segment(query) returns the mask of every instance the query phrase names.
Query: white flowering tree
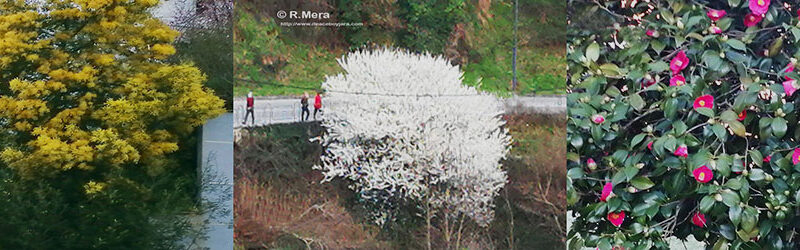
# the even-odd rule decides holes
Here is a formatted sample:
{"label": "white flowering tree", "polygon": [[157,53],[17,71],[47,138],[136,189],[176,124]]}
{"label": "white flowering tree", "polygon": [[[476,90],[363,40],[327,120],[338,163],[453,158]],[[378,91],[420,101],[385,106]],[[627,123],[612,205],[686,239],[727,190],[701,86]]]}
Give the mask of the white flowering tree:
{"label": "white flowering tree", "polygon": [[511,140],[503,126],[501,103],[496,97],[461,84],[461,71],[442,57],[425,54],[415,54],[393,49],[383,49],[375,51],[352,52],[338,61],[346,73],[327,77],[322,86],[326,92],[322,125],[329,132],[318,139],[325,148],[320,165],[315,167],[324,173],[326,182],[337,176],[352,180],[351,188],[363,195],[387,194],[395,199],[411,199],[424,203],[429,223],[432,211],[443,211],[444,218],[466,216],[485,227],[493,218],[493,200],[508,179],[499,162],[509,150]]}

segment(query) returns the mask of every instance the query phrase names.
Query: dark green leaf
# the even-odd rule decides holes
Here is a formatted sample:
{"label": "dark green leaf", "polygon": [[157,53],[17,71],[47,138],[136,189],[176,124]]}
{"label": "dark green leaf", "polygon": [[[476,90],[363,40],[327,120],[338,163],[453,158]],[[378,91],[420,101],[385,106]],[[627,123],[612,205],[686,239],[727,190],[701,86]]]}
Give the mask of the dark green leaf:
{"label": "dark green leaf", "polygon": [[641,176],[639,176],[631,180],[631,184],[636,188],[640,190],[645,190],[650,188],[654,186],[654,184],[649,178]]}

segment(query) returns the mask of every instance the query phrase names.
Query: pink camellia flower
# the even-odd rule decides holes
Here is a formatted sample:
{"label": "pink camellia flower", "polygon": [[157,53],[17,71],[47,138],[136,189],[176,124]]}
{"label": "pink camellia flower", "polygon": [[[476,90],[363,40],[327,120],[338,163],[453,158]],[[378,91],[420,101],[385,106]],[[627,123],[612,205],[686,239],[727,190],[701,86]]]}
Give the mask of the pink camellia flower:
{"label": "pink camellia flower", "polygon": [[713,173],[711,169],[704,165],[697,168],[693,171],[693,175],[698,182],[702,183],[706,183],[713,179]]}
{"label": "pink camellia flower", "polygon": [[676,56],[674,56],[670,63],[670,68],[674,75],[675,74],[676,74],[687,67],[689,63],[689,59],[686,55],[684,51],[679,51]]}
{"label": "pink camellia flower", "polygon": [[747,27],[751,27],[757,25],[762,19],[763,18],[759,15],[757,15],[750,13],[751,14],[747,14],[744,18],[744,25]]}
{"label": "pink camellia flower", "polygon": [[721,29],[715,25],[711,25],[713,26],[709,27],[709,32],[712,34],[718,34],[722,33],[722,29]]}
{"label": "pink camellia flower", "polygon": [[652,149],[653,141],[651,141],[647,144],[647,148],[652,151]]}
{"label": "pink camellia flower", "polygon": [[784,89],[787,96],[792,96],[792,95],[797,89],[796,85],[795,87],[796,80],[787,80],[789,81],[784,81],[783,84]]}
{"label": "pink camellia flower", "polygon": [[587,165],[590,170],[595,170],[597,166],[596,162],[591,158],[587,159]]}
{"label": "pink camellia flower", "polygon": [[614,197],[615,196],[613,192],[613,186],[611,182],[607,182],[603,187],[600,199],[601,201],[605,202],[610,198]]}
{"label": "pink camellia flower", "polygon": [[599,124],[603,123],[605,120],[603,116],[599,114],[595,114],[591,119],[594,123]]}
{"label": "pink camellia flower", "polygon": [[687,158],[688,156],[688,149],[686,145],[681,145],[675,150],[673,154],[676,156]]}
{"label": "pink camellia flower", "polygon": [[[787,73],[795,71],[794,70],[794,64],[790,62],[787,66],[787,69],[783,72]],[[792,80],[794,80],[788,76],[784,76],[787,81]]]}
{"label": "pink camellia flower", "polygon": [[699,212],[696,212],[692,217],[692,223],[697,226],[702,227],[700,228],[705,227],[706,223],[706,220],[705,215]]}
{"label": "pink camellia flower", "polygon": [[646,33],[646,35],[650,37],[654,37],[654,38],[659,36],[659,33],[655,30],[647,30]]}
{"label": "pink camellia flower", "polygon": [[707,12],[707,16],[713,21],[717,21],[726,15],[726,11],[724,10],[719,10],[711,9]]}
{"label": "pink camellia flower", "polygon": [[770,0],[750,0],[749,3],[749,8],[753,14],[757,15],[761,15],[765,14],[768,10],[770,2]]}
{"label": "pink camellia flower", "polygon": [[771,161],[771,155],[766,156],[763,160],[763,162],[768,163]]}
{"label": "pink camellia flower", "polygon": [[693,107],[695,110],[699,108],[709,108],[713,109],[714,105],[714,97],[710,95],[705,95],[698,97],[694,102]]}
{"label": "pink camellia flower", "polygon": [[676,75],[674,75],[671,77],[669,86],[681,86],[686,84],[686,80],[685,79],[682,75],[678,74]]}
{"label": "pink camellia flower", "polygon": [[795,148],[792,155],[792,161],[794,165],[798,165],[796,164],[800,163],[800,148]]}
{"label": "pink camellia flower", "polygon": [[746,119],[747,115],[747,111],[745,110],[743,110],[738,116],[737,120],[740,121],[744,121]]}
{"label": "pink camellia flower", "polygon": [[618,212],[620,213],[616,213],[610,212],[608,213],[607,218],[614,226],[618,227],[623,223],[625,215],[625,212],[623,211]]}
{"label": "pink camellia flower", "polygon": [[800,8],[796,11],[798,15],[798,19],[800,19]]}

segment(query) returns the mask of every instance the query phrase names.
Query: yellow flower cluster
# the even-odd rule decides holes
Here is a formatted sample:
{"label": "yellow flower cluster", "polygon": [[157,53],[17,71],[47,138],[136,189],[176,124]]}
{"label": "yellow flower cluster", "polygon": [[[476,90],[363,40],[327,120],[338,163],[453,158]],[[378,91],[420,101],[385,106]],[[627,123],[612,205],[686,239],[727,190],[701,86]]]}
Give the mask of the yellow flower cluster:
{"label": "yellow flower cluster", "polygon": [[90,195],[93,194],[101,192],[105,189],[106,185],[106,184],[101,182],[89,181],[88,183],[84,185],[84,187],[85,193]]}
{"label": "yellow flower cluster", "polygon": [[176,51],[174,47],[168,44],[156,44],[152,46],[152,50],[155,54],[155,58],[162,59],[163,59],[175,53]]}
{"label": "yellow flower cluster", "polygon": [[[206,78],[201,71],[189,64],[175,65],[162,61],[177,52],[171,44],[179,34],[151,16],[146,8],[158,4],[157,0],[45,0],[46,12],[21,4],[0,13],[0,33],[5,35],[0,42],[0,73],[17,77],[7,82],[10,92],[0,92],[0,123],[27,140],[18,145],[0,149],[0,160],[24,177],[53,176],[67,170],[102,171],[115,168],[136,167],[154,175],[169,170],[169,154],[178,151],[178,141],[207,120],[224,112],[222,101],[202,85]],[[101,192],[105,184],[90,182],[85,185],[87,194]],[[95,42],[86,44],[86,37]]]}
{"label": "yellow flower cluster", "polygon": [[111,0],[75,0],[75,4],[76,3],[84,9],[95,10],[105,7],[109,5],[114,1]]}

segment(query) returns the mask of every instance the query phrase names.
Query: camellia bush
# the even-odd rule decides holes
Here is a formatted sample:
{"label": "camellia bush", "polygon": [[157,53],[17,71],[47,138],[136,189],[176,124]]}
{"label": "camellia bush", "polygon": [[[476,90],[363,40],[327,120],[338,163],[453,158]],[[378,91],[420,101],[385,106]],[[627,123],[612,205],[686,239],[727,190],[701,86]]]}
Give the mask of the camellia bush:
{"label": "camellia bush", "polygon": [[570,1],[571,8],[578,11],[571,17],[592,16],[596,23],[571,21],[568,56],[568,203],[575,218],[568,236],[573,250],[583,246],[602,249],[618,247],[630,249],[667,248],[670,236],[685,239],[690,235],[714,249],[795,249],[800,247],[800,191],[800,153],[796,88],[800,77],[795,69],[800,54],[796,45],[800,38],[798,19],[799,2],[793,1],[759,0],[697,1],[666,0],[662,1],[618,1]]}
{"label": "camellia bush", "polygon": [[[424,205],[429,228],[434,214],[438,211],[444,228],[453,227],[456,223],[448,224],[448,220],[453,221],[461,220],[465,215],[483,227],[493,220],[493,200],[507,180],[506,172],[501,168],[500,160],[504,158],[509,149],[511,140],[503,126],[501,103],[496,97],[461,84],[462,72],[442,57],[390,49],[381,49],[374,51],[360,51],[351,53],[338,61],[346,73],[328,77],[322,85],[326,92],[323,102],[324,114],[322,124],[328,132],[319,138],[324,149],[320,165],[315,167],[324,173],[326,182],[337,176],[352,181],[351,187],[365,199],[377,201],[391,201],[412,200]],[[379,217],[377,222],[382,223],[391,218]]]}

